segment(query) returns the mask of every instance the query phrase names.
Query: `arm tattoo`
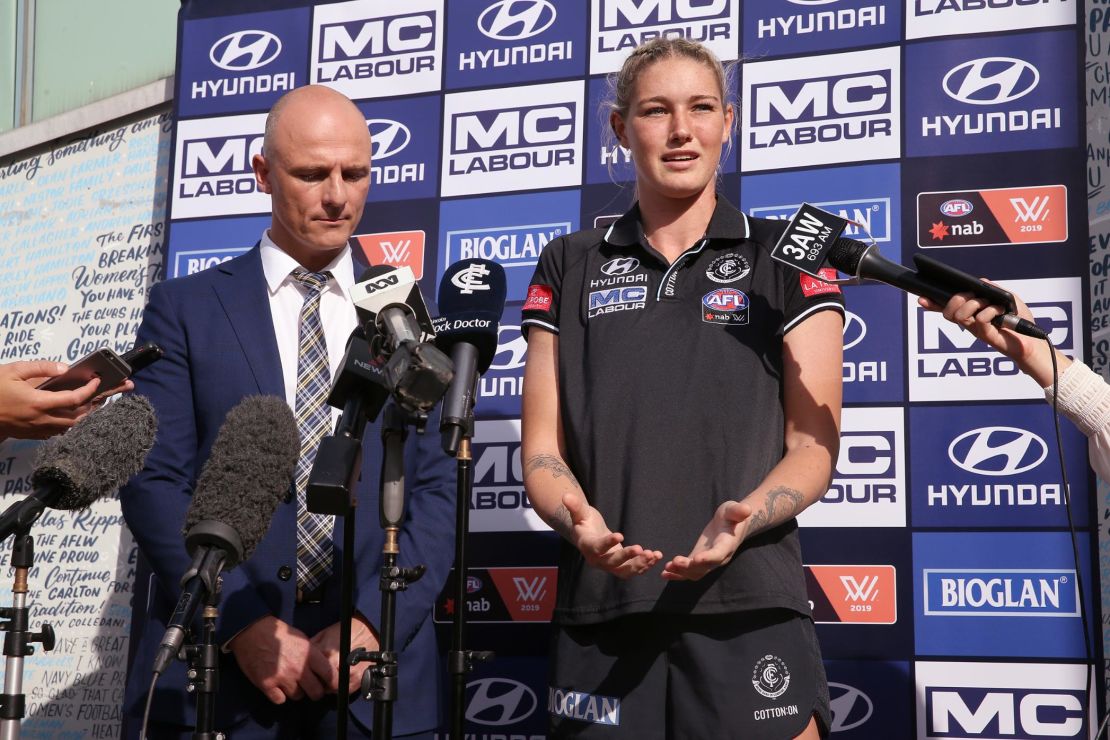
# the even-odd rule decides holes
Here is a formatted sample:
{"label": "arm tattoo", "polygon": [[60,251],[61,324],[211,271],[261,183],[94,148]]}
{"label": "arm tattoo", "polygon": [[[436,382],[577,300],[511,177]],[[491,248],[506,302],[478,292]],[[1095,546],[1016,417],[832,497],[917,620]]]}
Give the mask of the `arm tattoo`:
{"label": "arm tattoo", "polygon": [[[573,474],[560,457],[549,454],[538,454],[527,459],[524,466],[524,477],[525,481],[534,472],[538,470],[547,470],[554,479],[565,478],[576,489],[581,492],[581,488]],[[566,539],[570,539],[573,532],[573,522],[567,508],[561,502],[557,509],[549,516],[542,517],[551,528]]]}
{"label": "arm tattoo", "polygon": [[749,529],[749,534],[754,534],[774,526],[798,514],[803,507],[804,497],[800,492],[785,486],[778,486],[767,493],[765,506],[763,510],[753,512]]}

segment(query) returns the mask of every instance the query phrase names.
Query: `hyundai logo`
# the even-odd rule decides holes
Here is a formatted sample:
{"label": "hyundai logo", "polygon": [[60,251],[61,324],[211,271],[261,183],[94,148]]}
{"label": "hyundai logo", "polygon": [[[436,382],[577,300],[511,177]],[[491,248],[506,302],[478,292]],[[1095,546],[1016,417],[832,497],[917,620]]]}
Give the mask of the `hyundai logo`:
{"label": "hyundai logo", "polygon": [[847,350],[852,348],[859,344],[865,337],[867,333],[867,326],[860,316],[850,311],[845,310],[845,321],[843,331],[844,345],[843,349]]}
{"label": "hyundai logo", "polygon": [[1019,474],[1037,467],[1047,456],[1048,447],[1039,436],[1023,429],[1009,427],[996,426],[974,429],[966,432],[953,440],[948,449],[949,458],[957,466],[971,473],[990,476],[1010,476]]}
{"label": "hyundai logo", "polygon": [[464,715],[468,721],[483,725],[500,726],[519,723],[529,717],[538,706],[536,695],[529,687],[515,680],[500,678],[488,678],[468,683],[468,689],[474,690]]}
{"label": "hyundai logo", "polygon": [[210,50],[210,60],[219,68],[231,71],[245,71],[257,69],[271,62],[280,54],[282,47],[280,39],[275,35],[266,31],[256,30],[245,30],[228,34],[214,43]]}
{"label": "hyundai logo", "polygon": [[1039,72],[1032,64],[1020,59],[1005,57],[988,57],[968,61],[951,69],[943,78],[942,85],[945,93],[957,101],[973,105],[996,105],[1019,99],[1032,91],[1039,82]]}
{"label": "hyundai logo", "polygon": [[857,688],[841,683],[829,682],[828,685],[832,718],[830,732],[843,732],[859,727],[869,719],[873,712],[873,703],[867,695]]}
{"label": "hyundai logo", "polygon": [[605,263],[601,268],[601,272],[610,276],[616,276],[625,275],[632,272],[638,268],[640,263],[637,258],[615,258]]}
{"label": "hyundai logo", "polygon": [[477,22],[479,30],[487,37],[501,41],[514,41],[533,37],[548,29],[556,20],[556,8],[549,0],[500,0],[487,7],[480,15]]}
{"label": "hyundai logo", "polygon": [[372,147],[372,160],[379,161],[390,157],[405,149],[411,138],[410,131],[404,124],[388,119],[371,119],[366,122],[371,135]]}
{"label": "hyundai logo", "polygon": [[498,344],[497,351],[489,368],[490,370],[505,371],[517,370],[524,367],[527,349],[527,341],[523,336],[519,326],[511,325],[501,325],[498,332]]}

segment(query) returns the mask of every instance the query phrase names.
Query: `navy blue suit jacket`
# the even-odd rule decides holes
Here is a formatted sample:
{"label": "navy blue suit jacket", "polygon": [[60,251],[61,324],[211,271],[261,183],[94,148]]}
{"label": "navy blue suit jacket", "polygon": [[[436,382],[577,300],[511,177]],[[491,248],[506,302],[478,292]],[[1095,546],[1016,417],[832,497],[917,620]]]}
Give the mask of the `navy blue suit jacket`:
{"label": "navy blue suit jacket", "polygon": [[[136,392],[150,398],[158,417],[157,439],[143,470],[120,493],[123,514],[140,548],[132,630],[132,657],[124,702],[130,716],[141,717],[154,657],[180,589],[179,580],[190,564],[181,531],[193,488],[227,412],[246,395],[265,394],[284,398],[283,378],[258,246],[247,253],[212,269],[153,286],[137,340],[157,342],[165,351],[164,358],[135,376]],[[447,577],[453,558],[455,499],[454,464],[439,448],[438,411],[433,412],[426,435],[409,434],[405,449],[407,506],[398,559],[402,565],[425,564],[429,572],[397,597],[396,648],[401,649],[399,699],[394,709],[394,733],[405,734],[432,729],[439,719],[440,667],[431,614],[434,602]],[[292,499],[278,507],[268,532],[250,559],[224,575],[217,640],[222,644],[265,614],[294,624],[296,552],[296,507]],[[380,614],[379,577],[383,536],[377,516],[382,449],[378,423],[367,425],[355,528],[355,608],[377,626]],[[226,730],[248,713],[263,719],[275,709],[239,670],[233,655],[224,654],[221,663],[221,689],[217,699],[217,729]],[[196,702],[185,691],[185,665],[177,662],[159,679],[151,720],[192,725]],[[352,700],[352,712],[366,727],[372,726],[372,702]],[[336,605],[331,623],[338,621],[338,572],[328,582],[326,604]],[[342,557],[342,518],[335,518],[336,572]]]}

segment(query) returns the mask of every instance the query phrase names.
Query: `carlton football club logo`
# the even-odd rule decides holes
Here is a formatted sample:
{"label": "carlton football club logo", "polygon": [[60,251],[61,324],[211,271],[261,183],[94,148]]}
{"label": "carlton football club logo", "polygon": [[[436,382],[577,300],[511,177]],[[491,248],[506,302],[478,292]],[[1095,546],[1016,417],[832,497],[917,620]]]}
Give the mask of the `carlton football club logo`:
{"label": "carlton football club logo", "polygon": [[709,279],[718,283],[729,283],[737,281],[748,275],[750,271],[750,265],[744,257],[738,254],[727,254],[718,257],[711,262],[707,269],[706,274]]}
{"label": "carlton football club logo", "polygon": [[752,685],[758,693],[767,698],[776,699],[786,691],[790,684],[791,676],[785,662],[776,656],[768,654],[756,662],[752,675]]}

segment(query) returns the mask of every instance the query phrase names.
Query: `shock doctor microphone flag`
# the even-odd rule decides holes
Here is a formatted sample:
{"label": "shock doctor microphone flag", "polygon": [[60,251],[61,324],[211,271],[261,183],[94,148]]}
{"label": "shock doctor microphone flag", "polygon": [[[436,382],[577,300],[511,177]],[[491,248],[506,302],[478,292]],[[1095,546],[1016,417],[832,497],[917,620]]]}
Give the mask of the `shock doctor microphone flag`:
{"label": "shock doctor microphone flag", "polygon": [[92,412],[64,434],[47,440],[39,449],[31,479],[35,489],[33,493],[7,509],[0,517],[0,539],[34,523],[46,507],[63,510],[78,510],[86,508],[98,499],[111,495],[132,476],[140,471],[155,438],[156,420],[152,406],[146,398],[138,395],[127,395]]}
{"label": "shock doctor microphone flag", "polygon": [[185,521],[186,547],[193,559],[192,568],[182,577],[182,592],[163,639],[154,666],[154,674],[162,673],[181,649],[188,627],[212,590],[221,571],[229,570],[250,557],[268,530],[275,510],[288,497],[300,446],[295,417],[284,400],[273,396],[248,396],[228,413],[200,475]]}
{"label": "shock doctor microphone flag", "polygon": [[457,453],[459,441],[465,432],[473,401],[477,377],[488,369],[496,352],[499,324],[506,300],[506,280],[504,270],[500,264],[482,258],[457,262],[444,273],[438,296],[440,315],[433,323],[436,333],[436,345],[451,356],[455,369],[455,375],[445,397],[441,419],[442,447],[451,456]]}

